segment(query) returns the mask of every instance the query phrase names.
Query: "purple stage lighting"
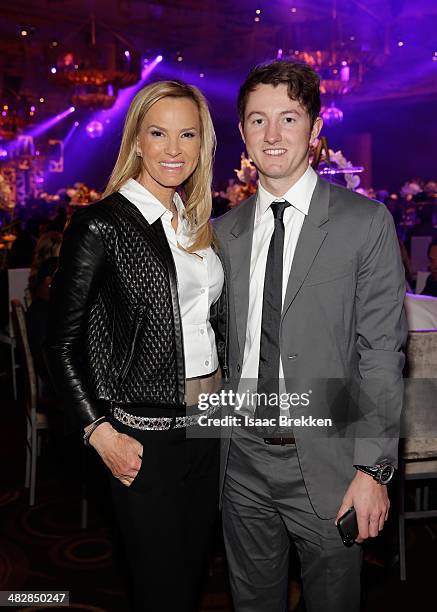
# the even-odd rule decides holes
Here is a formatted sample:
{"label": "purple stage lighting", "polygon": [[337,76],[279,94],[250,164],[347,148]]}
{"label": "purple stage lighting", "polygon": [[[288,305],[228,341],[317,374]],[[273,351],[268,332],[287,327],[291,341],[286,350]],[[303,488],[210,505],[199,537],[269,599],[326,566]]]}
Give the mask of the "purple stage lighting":
{"label": "purple stage lighting", "polygon": [[50,71],[52,74],[56,74],[57,70],[56,67],[52,66],[50,70]]}
{"label": "purple stage lighting", "polygon": [[140,88],[144,86],[145,82],[156,67],[163,59],[162,55],[158,55],[154,60],[143,64],[141,75],[141,79],[133,86],[120,90],[115,104],[111,109],[99,111],[92,116],[90,122],[97,121],[103,124],[108,122],[107,120],[113,120],[121,112],[125,112],[129,103]]}
{"label": "purple stage lighting", "polygon": [[69,130],[63,141],[64,147],[65,148],[71,139],[76,130],[79,125],[79,121],[75,121]]}
{"label": "purple stage lighting", "polygon": [[[90,157],[95,154],[95,146],[100,146],[99,138],[107,139],[117,132],[115,138],[119,139],[119,133],[120,125],[130,103],[135,95],[145,84],[151,74],[162,60],[162,55],[160,59],[156,57],[143,66],[141,78],[136,84],[130,87],[119,90],[116,102],[112,108],[99,110],[93,113],[90,117],[85,129],[81,129],[76,132],[69,145],[68,155],[74,156],[76,169],[79,163],[82,167],[89,164]],[[85,133],[88,144],[84,143]],[[90,141],[96,141],[94,146]]]}
{"label": "purple stage lighting", "polygon": [[280,47],[277,51],[277,59],[282,59],[283,53],[283,49],[281,48]]}
{"label": "purple stage lighting", "polygon": [[126,58],[130,58],[130,54],[129,50],[125,50],[124,53],[124,54]]}
{"label": "purple stage lighting", "polygon": [[31,136],[34,138],[44,133],[50,129],[55,125],[64,119],[73,112],[76,110],[72,106],[55,116],[42,123],[37,125],[32,129],[25,134]]}
{"label": "purple stage lighting", "polygon": [[6,148],[0,147],[0,159],[3,160],[7,158],[8,156],[8,152]]}
{"label": "purple stage lighting", "polygon": [[99,138],[103,135],[104,131],[103,125],[100,121],[94,120],[88,123],[86,127],[86,130],[88,137],[92,139]]}

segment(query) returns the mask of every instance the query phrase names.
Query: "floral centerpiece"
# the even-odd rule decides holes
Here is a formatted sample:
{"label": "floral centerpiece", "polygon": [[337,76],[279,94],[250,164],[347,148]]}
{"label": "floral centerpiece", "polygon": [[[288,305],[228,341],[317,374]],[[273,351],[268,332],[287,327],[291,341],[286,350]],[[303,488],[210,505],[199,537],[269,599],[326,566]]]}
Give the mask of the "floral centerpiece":
{"label": "floral centerpiece", "polygon": [[339,174],[343,175],[347,188],[351,190],[356,190],[360,184],[360,179],[358,173],[363,171],[363,167],[355,167],[350,161],[346,159],[341,150],[335,151],[328,147],[326,138],[315,139],[310,150],[310,163],[314,166],[314,159],[316,156],[317,162],[315,166],[318,173],[327,178]]}
{"label": "floral centerpiece", "polygon": [[419,194],[424,194],[425,199],[427,199],[431,201],[437,199],[437,181],[433,180],[430,180],[427,182],[421,179],[408,180],[410,181],[405,182],[400,191],[400,195],[409,203],[412,199]]}
{"label": "floral centerpiece", "polygon": [[71,200],[70,204],[74,206],[83,206],[100,199],[101,195],[99,192],[94,189],[90,188],[84,183],[76,182],[73,187],[66,188],[66,194]]}
{"label": "floral centerpiece", "polygon": [[239,169],[233,169],[237,176],[238,182],[234,179],[230,179],[226,190],[219,194],[230,201],[229,207],[233,207],[242,201],[246,199],[256,192],[257,188],[257,171],[250,158],[246,157],[245,153],[241,153],[241,164]]}

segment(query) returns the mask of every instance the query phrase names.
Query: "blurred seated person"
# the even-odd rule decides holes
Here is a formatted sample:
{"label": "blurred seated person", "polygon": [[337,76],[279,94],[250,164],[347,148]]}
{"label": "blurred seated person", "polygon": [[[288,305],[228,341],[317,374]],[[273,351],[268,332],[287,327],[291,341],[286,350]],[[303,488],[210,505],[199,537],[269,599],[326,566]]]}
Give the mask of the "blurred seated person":
{"label": "blurred seated person", "polygon": [[427,196],[423,191],[412,198],[415,203],[416,211],[416,224],[409,229],[405,240],[405,245],[409,253],[411,254],[411,238],[414,236],[430,236],[437,239],[437,231],[434,227],[434,204],[428,201]]}
{"label": "blurred seated person", "polygon": [[49,225],[50,221],[48,217],[44,216],[43,217],[39,217],[36,219],[37,227],[37,236],[40,237],[49,231]]}
{"label": "blurred seated person", "polygon": [[430,273],[428,277],[424,288],[422,292],[422,295],[437,297],[437,239],[433,239],[428,247],[427,254],[429,262],[429,267]]}
{"label": "blurred seated person", "polygon": [[31,299],[33,299],[36,289],[37,279],[41,266],[47,259],[56,258],[58,257],[62,240],[62,233],[57,231],[47,231],[41,235],[37,242],[31,266],[29,278],[29,290]]}
{"label": "blurred seated person", "polygon": [[29,268],[31,264],[35,245],[35,241],[29,229],[29,224],[27,223],[25,228],[22,227],[21,223],[18,223],[16,229],[16,238],[9,251],[7,261],[7,268],[12,269]]}
{"label": "blurred seated person", "polygon": [[396,193],[388,194],[386,191],[385,195],[381,192],[378,198],[379,201],[383,201],[388,209],[392,215],[395,223],[396,228],[399,228],[404,218],[405,207],[404,202],[400,199]]}
{"label": "blurred seated person", "polygon": [[26,313],[27,321],[27,328],[29,344],[33,359],[36,373],[42,383],[39,394],[43,401],[55,398],[54,394],[46,367],[42,349],[46,338],[48,319],[48,310],[51,282],[58,265],[58,257],[49,257],[40,265],[36,275],[33,279],[32,301]]}
{"label": "blurred seated person", "polygon": [[67,213],[65,207],[59,207],[54,218],[50,222],[48,226],[48,230],[51,231],[61,232],[62,233],[65,227],[67,220]]}
{"label": "blurred seated person", "polygon": [[406,283],[406,287],[407,291],[412,292],[415,286],[415,282],[413,276],[411,263],[409,255],[407,250],[404,244],[399,235],[398,234],[398,239],[402,261],[404,267]]}

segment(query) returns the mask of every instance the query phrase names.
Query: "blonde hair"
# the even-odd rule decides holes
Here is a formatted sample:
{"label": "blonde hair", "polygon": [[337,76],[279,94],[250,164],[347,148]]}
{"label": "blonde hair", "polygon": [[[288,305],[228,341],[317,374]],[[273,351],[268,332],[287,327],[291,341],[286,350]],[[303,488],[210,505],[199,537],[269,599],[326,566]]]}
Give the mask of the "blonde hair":
{"label": "blonde hair", "polygon": [[138,178],[142,168],[141,158],[137,156],[136,139],[146,114],[155,103],[166,97],[190,99],[195,103],[199,113],[200,125],[200,137],[201,141],[199,159],[195,170],[182,186],[184,195],[186,216],[193,236],[192,244],[187,250],[191,252],[209,247],[213,240],[212,230],[210,220],[212,205],[211,185],[212,181],[212,171],[216,142],[216,138],[207,102],[205,98],[198,88],[177,80],[156,82],[141,89],[133,99],[127,113],[118,157],[103,195],[105,197],[119,190],[124,183],[131,178]]}
{"label": "blonde hair", "polygon": [[28,283],[29,291],[33,299],[37,288],[37,281],[38,273],[43,263],[48,259],[58,256],[60,247],[62,242],[62,233],[55,231],[48,231],[41,235],[38,240],[35,249],[30,271]]}

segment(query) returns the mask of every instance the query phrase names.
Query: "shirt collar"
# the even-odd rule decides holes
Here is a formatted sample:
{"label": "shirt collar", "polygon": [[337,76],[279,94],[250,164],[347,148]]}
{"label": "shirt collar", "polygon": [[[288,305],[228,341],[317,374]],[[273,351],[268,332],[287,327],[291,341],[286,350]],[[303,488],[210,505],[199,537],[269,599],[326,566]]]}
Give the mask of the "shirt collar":
{"label": "shirt collar", "polygon": [[[132,178],[123,184],[119,191],[123,195],[137,207],[146,219],[149,224],[152,224],[161,217],[167,214],[170,221],[173,215],[154,195],[136,180]],[[178,193],[176,191],[172,200],[175,205],[178,213],[180,223],[185,218],[185,212],[184,205]]]}
{"label": "shirt collar", "polygon": [[256,209],[256,217],[255,222],[263,216],[270,206],[273,201],[286,200],[295,208],[305,215],[308,215],[311,200],[317,180],[317,175],[310,165],[302,176],[281,198],[270,194],[259,182]]}

